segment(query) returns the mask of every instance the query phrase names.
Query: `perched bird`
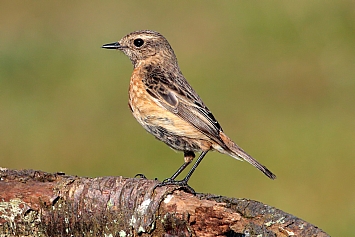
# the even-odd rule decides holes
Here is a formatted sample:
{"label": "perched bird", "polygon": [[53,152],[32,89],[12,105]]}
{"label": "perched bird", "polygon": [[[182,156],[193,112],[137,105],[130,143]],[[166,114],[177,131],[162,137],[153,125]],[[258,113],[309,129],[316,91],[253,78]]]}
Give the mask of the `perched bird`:
{"label": "perched bird", "polygon": [[[166,38],[158,32],[147,30],[133,32],[125,36],[117,42],[103,45],[102,48],[119,50],[129,57],[134,67],[130,81],[129,92],[129,106],[133,115],[140,124],[150,133],[173,149],[184,152],[184,162],[180,168],[169,178],[163,181],[162,185],[173,184],[186,185],[192,174],[207,153],[211,150],[215,150],[221,153],[229,155],[239,160],[245,160],[261,171],[268,177],[272,179],[277,178],[274,174],[249,155],[229,138],[223,131],[221,126],[207,107],[198,95],[186,80],[179,68],[176,56],[172,48]],[[183,180],[176,181],[177,176],[191,163],[195,156],[195,152],[201,152],[196,162]]]}

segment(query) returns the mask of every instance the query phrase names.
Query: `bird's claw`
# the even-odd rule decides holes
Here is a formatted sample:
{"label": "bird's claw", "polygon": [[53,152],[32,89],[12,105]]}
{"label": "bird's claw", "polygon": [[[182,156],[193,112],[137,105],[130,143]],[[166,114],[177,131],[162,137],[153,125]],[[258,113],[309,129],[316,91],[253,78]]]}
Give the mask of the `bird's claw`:
{"label": "bird's claw", "polygon": [[133,177],[136,178],[147,179],[147,178],[144,174],[140,173],[137,174]]}
{"label": "bird's claw", "polygon": [[192,194],[196,194],[195,190],[191,187],[188,185],[186,180],[179,180],[177,181],[170,178],[168,178],[166,179],[160,183],[156,184],[154,188],[159,187],[167,186],[171,185],[175,185],[178,186],[184,190]]}

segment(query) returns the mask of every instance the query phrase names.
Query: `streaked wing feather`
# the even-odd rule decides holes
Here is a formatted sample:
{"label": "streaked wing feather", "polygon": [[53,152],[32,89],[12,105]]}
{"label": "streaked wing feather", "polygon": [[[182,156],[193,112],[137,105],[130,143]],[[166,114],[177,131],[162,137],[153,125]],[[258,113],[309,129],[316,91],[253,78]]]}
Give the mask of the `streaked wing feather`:
{"label": "streaked wing feather", "polygon": [[219,136],[219,132],[223,130],[208,108],[203,103],[201,99],[183,77],[173,78],[175,83],[172,82],[171,75],[167,75],[163,72],[157,69],[153,70],[151,68],[144,81],[148,93],[159,100],[162,106],[171,112],[182,118],[203,133],[221,145],[226,146]]}

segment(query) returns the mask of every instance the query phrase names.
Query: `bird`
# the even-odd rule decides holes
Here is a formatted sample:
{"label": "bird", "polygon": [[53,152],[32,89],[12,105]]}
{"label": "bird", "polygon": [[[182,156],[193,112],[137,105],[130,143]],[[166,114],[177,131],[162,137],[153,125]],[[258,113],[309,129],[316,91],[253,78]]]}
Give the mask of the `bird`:
{"label": "bird", "polygon": [[[129,107],[134,117],[143,127],[147,131],[159,140],[163,142],[173,149],[184,153],[184,162],[171,177],[164,180],[160,186],[175,185],[188,186],[188,182],[198,165],[209,151],[217,151],[242,161],[246,161],[258,169],[271,179],[275,179],[276,175],[248,154],[225,134],[220,124],[199,96],[187,81],[180,70],[175,53],[168,41],[162,34],[151,30],[140,30],[129,33],[117,42],[101,45],[105,49],[114,49],[123,52],[130,60],[133,65],[133,72],[130,79],[129,92]],[[201,153],[190,170],[182,180],[175,180],[181,173],[195,158],[195,152]]]}

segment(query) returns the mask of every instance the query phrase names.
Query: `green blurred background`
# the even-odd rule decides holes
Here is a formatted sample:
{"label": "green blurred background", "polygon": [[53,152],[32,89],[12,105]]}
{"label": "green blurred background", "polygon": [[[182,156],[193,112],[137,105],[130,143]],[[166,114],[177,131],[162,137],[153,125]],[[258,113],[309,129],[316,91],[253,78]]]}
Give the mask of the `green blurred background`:
{"label": "green blurred background", "polygon": [[116,175],[131,177],[138,173],[144,173],[147,177],[163,179],[170,176],[183,162],[182,153],[176,153],[144,131],[131,115],[127,105],[128,99],[127,92],[132,66],[128,58],[121,53],[100,48],[102,44],[116,41],[129,32],[142,29],[156,30],[164,34],[175,50],[183,73],[218,119],[227,134],[249,153],[279,176],[275,181],[271,181],[250,165],[217,153],[209,153],[189,182],[197,191],[257,200],[276,207],[312,223],[334,236],[349,236],[355,234],[355,108],[355,1],[299,1],[179,1],[132,1],[128,2],[108,1],[1,1],[0,9],[0,166],[15,169],[32,169],[94,177]]}

